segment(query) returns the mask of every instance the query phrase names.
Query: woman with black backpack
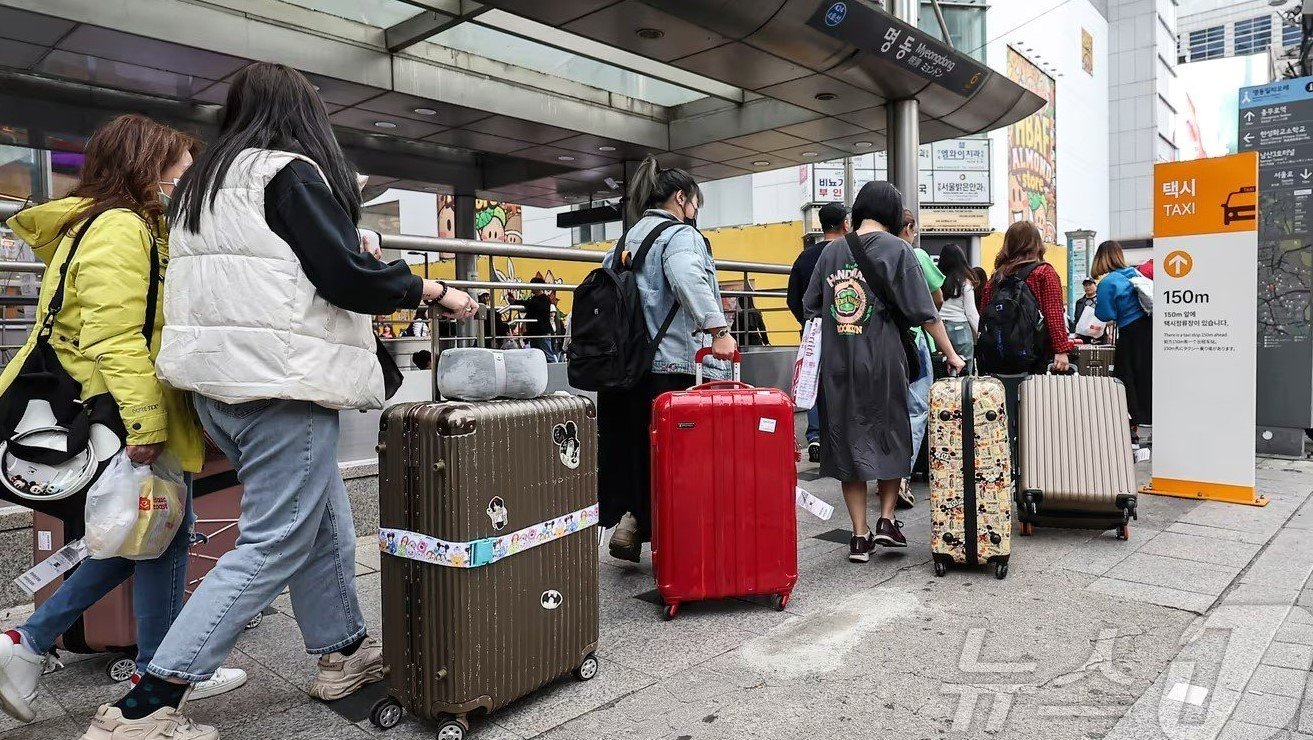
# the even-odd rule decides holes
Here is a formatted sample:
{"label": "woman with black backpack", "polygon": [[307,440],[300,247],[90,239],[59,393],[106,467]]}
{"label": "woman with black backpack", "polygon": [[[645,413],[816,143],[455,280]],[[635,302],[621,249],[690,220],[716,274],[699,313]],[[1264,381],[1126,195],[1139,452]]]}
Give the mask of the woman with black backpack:
{"label": "woman with black backpack", "polygon": [[1029,221],[1020,221],[1011,225],[1005,234],[1003,246],[996,259],[994,274],[984,286],[976,352],[976,359],[980,373],[1003,375],[1043,374],[1051,364],[1056,372],[1068,372],[1070,365],[1068,354],[1075,347],[1068,337],[1061,279],[1053,266],[1044,261],[1046,246],[1037,227]]}

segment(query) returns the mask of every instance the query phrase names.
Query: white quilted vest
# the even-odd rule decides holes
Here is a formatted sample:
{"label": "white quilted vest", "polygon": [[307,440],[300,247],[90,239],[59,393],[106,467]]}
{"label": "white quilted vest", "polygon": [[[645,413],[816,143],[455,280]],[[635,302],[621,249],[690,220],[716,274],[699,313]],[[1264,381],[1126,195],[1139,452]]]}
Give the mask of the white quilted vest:
{"label": "white quilted vest", "polygon": [[265,187],[293,159],[309,159],[287,152],[247,149],[233,162],[211,207],[202,208],[197,233],[178,228],[171,232],[165,293],[163,337],[157,363],[158,376],[169,385],[227,403],[266,399],[304,400],[337,409],[381,408],[384,400],[384,383],[369,316],[339,309],[319,295],[290,246],[271,230],[265,221]]}

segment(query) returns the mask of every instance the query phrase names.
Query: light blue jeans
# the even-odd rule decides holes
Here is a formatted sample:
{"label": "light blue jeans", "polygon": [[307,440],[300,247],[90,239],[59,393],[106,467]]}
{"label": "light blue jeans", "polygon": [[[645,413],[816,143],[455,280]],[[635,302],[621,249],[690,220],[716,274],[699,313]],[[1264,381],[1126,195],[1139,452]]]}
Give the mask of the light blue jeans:
{"label": "light blue jeans", "polygon": [[270,604],[285,587],[289,587],[293,611],[308,653],[319,655],[337,651],[361,638],[366,631],[355,588],[355,532],[346,489],[336,462],[339,428],[338,412],[309,402],[262,400],[232,405],[195,395],[197,413],[210,436],[234,464],[245,488],[236,547],[221,557],[183,609],[147,668],[154,676],[198,682],[207,679],[221,666],[248,622]]}
{"label": "light blue jeans", "polygon": [[929,410],[929,392],[934,379],[930,352],[923,337],[918,342],[919,361],[922,371],[921,378],[911,383],[908,388],[907,403],[911,426],[912,444],[911,467],[915,468],[919,450],[927,429]]}
{"label": "light blue jeans", "polygon": [[188,493],[184,525],[161,556],[152,560],[136,561],[119,558],[82,561],[50,598],[37,607],[28,622],[17,629],[26,645],[39,654],[47,653],[53,648],[58,637],[68,630],[84,612],[129,578],[133,578],[133,605],[137,634],[137,673],[143,673],[183,606],[186,582],[188,545],[194,517],[190,495],[191,477],[186,475]]}

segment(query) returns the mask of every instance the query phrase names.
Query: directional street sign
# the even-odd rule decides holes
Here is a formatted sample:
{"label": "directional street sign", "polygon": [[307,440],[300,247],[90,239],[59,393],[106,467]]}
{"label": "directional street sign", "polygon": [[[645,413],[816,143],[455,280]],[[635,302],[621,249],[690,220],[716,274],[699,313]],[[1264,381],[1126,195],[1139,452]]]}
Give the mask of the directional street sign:
{"label": "directional street sign", "polygon": [[[1258,354],[1258,421],[1260,425],[1301,429],[1313,428],[1313,328],[1309,325],[1313,307],[1309,292],[1313,287],[1313,89],[1313,76],[1241,89],[1238,115],[1241,151],[1258,151],[1260,159],[1259,181]],[[1244,194],[1237,194],[1236,200],[1226,206],[1229,215],[1240,215],[1240,208],[1250,205]]]}

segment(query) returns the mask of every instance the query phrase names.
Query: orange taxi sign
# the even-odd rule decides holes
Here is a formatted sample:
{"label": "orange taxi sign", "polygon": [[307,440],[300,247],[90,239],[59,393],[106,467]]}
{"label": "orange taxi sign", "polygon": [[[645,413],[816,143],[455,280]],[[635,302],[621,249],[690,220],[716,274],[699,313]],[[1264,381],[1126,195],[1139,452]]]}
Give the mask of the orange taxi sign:
{"label": "orange taxi sign", "polygon": [[1155,166],[1154,215],[1154,237],[1166,237],[1235,232],[1258,231],[1258,153],[1251,151],[1229,156],[1180,162],[1160,163]]}

